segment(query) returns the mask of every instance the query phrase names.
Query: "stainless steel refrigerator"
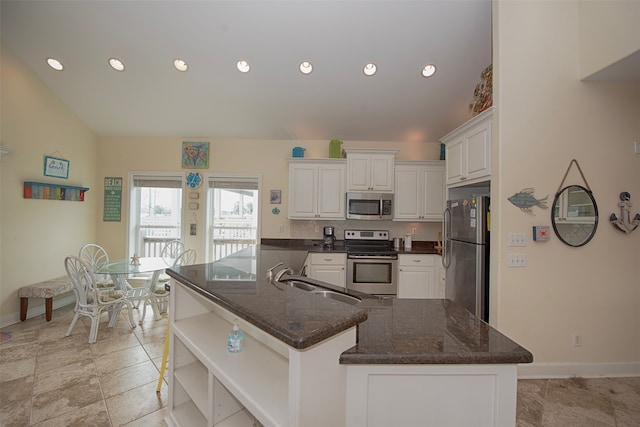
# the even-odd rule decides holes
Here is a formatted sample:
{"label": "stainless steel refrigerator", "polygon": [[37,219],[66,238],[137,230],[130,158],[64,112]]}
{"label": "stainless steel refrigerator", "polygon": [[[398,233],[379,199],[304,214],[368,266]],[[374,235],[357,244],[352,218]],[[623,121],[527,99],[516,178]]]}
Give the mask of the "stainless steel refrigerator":
{"label": "stainless steel refrigerator", "polygon": [[489,197],[485,196],[475,196],[467,198],[447,201],[447,207],[444,213],[444,221],[443,225],[444,243],[442,262],[446,270],[446,298],[457,302],[482,319],[488,322],[489,308]]}

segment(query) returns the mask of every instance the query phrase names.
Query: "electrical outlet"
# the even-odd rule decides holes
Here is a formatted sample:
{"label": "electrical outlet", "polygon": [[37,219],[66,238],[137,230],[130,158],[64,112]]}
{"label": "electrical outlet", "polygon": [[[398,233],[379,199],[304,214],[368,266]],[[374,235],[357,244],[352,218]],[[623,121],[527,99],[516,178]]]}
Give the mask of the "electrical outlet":
{"label": "electrical outlet", "polygon": [[284,225],[280,225],[279,228],[279,233],[284,233]]}
{"label": "electrical outlet", "polygon": [[319,226],[317,225],[315,225],[314,229],[315,233],[319,233]]}
{"label": "electrical outlet", "polygon": [[525,267],[526,265],[526,258],[524,254],[508,254],[508,266],[511,267]]}
{"label": "electrical outlet", "polygon": [[412,235],[415,235],[416,233],[416,229],[414,226],[412,229]]}
{"label": "electrical outlet", "polygon": [[636,141],[635,140],[634,145],[635,154],[640,154],[640,141]]}
{"label": "electrical outlet", "polygon": [[573,346],[576,347],[582,347],[582,344],[583,342],[581,334],[577,333],[574,333],[573,336]]}

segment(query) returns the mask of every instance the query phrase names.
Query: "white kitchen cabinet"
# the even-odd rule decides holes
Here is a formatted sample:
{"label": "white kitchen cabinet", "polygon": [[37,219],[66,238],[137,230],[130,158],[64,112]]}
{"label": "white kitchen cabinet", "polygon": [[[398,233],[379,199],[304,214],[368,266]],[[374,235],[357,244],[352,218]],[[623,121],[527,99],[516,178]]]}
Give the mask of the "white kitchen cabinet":
{"label": "white kitchen cabinet", "polygon": [[345,149],[347,156],[347,191],[394,192],[394,170],[395,156],[398,150],[382,150],[360,149]]}
{"label": "white kitchen cabinet", "polygon": [[340,220],[345,218],[345,180],[346,162],[342,159],[316,159],[312,160],[291,160],[289,164],[289,202],[288,219],[309,219],[314,218],[330,220]]}
{"label": "white kitchen cabinet", "polygon": [[441,221],[445,207],[444,186],[444,162],[440,161],[408,162],[395,162],[395,168],[394,221]]}
{"label": "white kitchen cabinet", "polygon": [[328,283],[337,286],[342,287],[346,287],[346,254],[342,253],[309,253],[305,264],[308,277]]}
{"label": "white kitchen cabinet", "polygon": [[476,183],[490,180],[491,174],[491,164],[492,156],[491,152],[492,136],[492,119],[494,107],[491,107],[465,123],[439,140],[446,145],[446,185],[451,187]]}
{"label": "white kitchen cabinet", "polygon": [[437,256],[433,255],[418,254],[414,255],[410,254],[400,254],[398,257],[398,298],[440,298],[439,279],[439,270],[435,264]]}

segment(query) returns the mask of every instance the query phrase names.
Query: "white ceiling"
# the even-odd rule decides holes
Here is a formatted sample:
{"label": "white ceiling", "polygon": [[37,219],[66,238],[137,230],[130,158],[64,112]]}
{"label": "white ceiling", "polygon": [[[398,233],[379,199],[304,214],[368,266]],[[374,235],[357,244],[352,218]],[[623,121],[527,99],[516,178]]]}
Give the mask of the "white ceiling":
{"label": "white ceiling", "polygon": [[[163,1],[1,1],[1,35],[3,44],[25,63],[51,90],[100,136],[212,137],[234,138],[387,141],[435,141],[471,117],[468,107],[482,70],[491,63],[491,0],[355,1],[272,1],[193,1],[185,0]],[[110,70],[106,59],[116,56],[124,62],[127,71],[120,73]],[[61,73],[51,70],[44,61],[49,55],[60,59],[66,67]],[[178,72],[170,65],[176,57],[184,58],[191,67],[187,73]],[[427,79],[420,76],[421,67],[428,63],[437,65],[437,75]],[[309,59],[315,67],[312,75],[304,76],[298,70],[299,62]],[[378,64],[378,73],[372,77],[363,76],[362,68],[367,61]],[[234,68],[239,59],[247,59],[253,68],[243,75]]]}

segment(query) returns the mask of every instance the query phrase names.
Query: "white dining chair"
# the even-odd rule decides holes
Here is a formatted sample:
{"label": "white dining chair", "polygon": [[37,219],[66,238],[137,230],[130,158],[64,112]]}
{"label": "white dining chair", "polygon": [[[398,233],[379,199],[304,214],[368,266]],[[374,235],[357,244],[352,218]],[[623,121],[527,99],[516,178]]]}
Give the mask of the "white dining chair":
{"label": "white dining chair", "polygon": [[178,258],[179,255],[184,252],[184,243],[180,240],[176,239],[165,243],[161,250],[160,256],[164,258],[169,258],[174,259]]}
{"label": "white dining chair", "polygon": [[92,268],[80,258],[75,256],[67,256],[65,260],[65,268],[70,279],[73,284],[73,288],[76,298],[75,314],[67,331],[66,336],[70,335],[80,315],[92,318],[89,336],[89,343],[96,343],[101,314],[106,311],[110,313],[108,327],[113,327],[119,316],[122,309],[126,309],[128,314],[125,318],[130,328],[135,328],[132,313],[133,308],[131,303],[126,299],[123,292],[119,290],[99,288]]}
{"label": "white dining chair", "polygon": [[[171,277],[165,274],[159,278],[157,282],[151,285],[151,292],[161,312],[167,310],[165,309],[168,305],[169,294],[165,285],[170,281]],[[194,264],[196,259],[196,250],[191,248],[186,250],[185,250],[176,257],[172,266],[190,265]]]}
{"label": "white dining chair", "polygon": [[[108,254],[104,248],[96,244],[86,244],[81,247],[78,257],[86,262],[92,270],[94,272],[101,266],[109,262]],[[105,288],[114,287],[113,281],[109,275],[105,274],[94,274],[98,287]]]}

